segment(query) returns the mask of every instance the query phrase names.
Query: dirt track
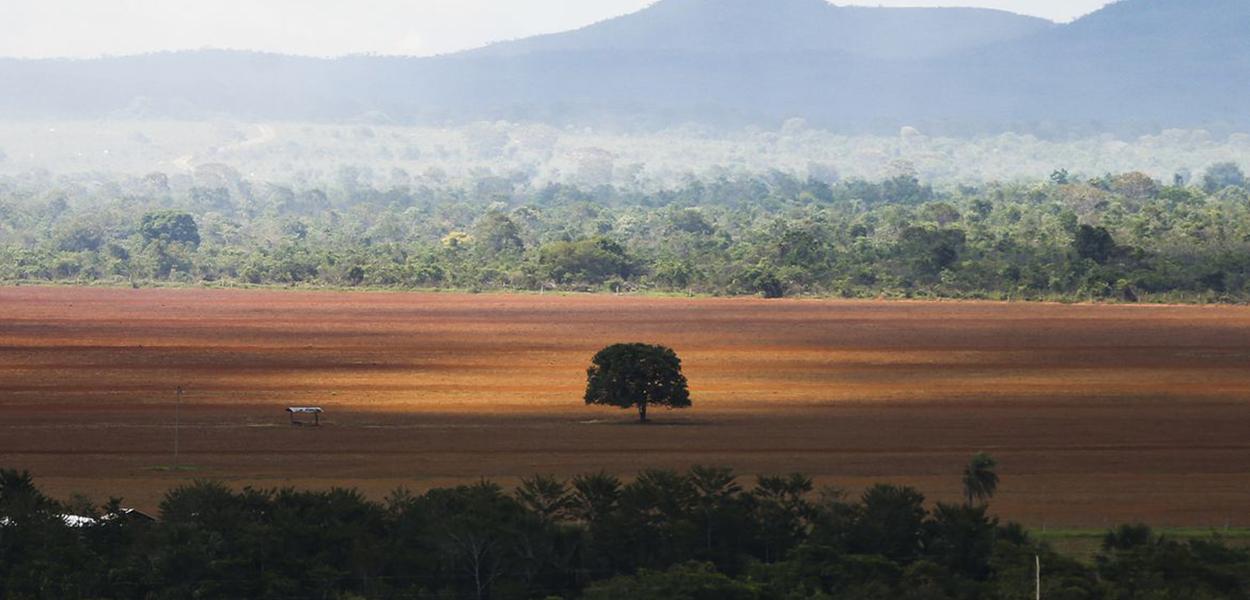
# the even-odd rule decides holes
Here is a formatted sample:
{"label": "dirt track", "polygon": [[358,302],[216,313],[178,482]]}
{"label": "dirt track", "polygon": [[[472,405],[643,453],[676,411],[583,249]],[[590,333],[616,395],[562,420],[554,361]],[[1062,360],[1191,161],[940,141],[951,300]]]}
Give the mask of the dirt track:
{"label": "dirt track", "polygon": [[[802,471],[851,490],[878,479],[916,484],[938,500],[955,497],[960,466],[974,451],[987,450],[1000,459],[1004,484],[995,505],[1000,514],[1036,525],[1095,526],[1140,518],[1161,525],[1250,525],[1250,308],[786,301],[703,299],[128,289],[0,288],[0,465],[28,468],[57,496],[80,490],[100,500],[116,494],[151,509],[167,487],[187,478],[218,478],[259,485],[357,486],[372,493],[488,477],[507,482],[534,472],[573,473],[601,469],[627,474],[648,466],[731,465],[743,473]],[[586,363],[596,349],[619,340],[671,344],[685,360],[696,408],[680,413],[658,412],[656,426],[634,427],[627,412],[584,407],[580,400]],[[195,471],[168,473],[173,443],[175,386],[188,388],[182,411],[182,457]],[[286,426],[286,405],[323,405],[330,423],[318,429]]]}

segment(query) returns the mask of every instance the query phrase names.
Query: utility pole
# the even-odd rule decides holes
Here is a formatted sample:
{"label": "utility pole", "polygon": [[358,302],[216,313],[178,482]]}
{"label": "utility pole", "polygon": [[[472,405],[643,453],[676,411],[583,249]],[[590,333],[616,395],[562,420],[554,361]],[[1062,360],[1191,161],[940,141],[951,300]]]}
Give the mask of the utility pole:
{"label": "utility pole", "polygon": [[1035,555],[1036,567],[1035,592],[1036,596],[1036,600],[1041,600],[1041,580],[1040,573],[1041,569],[1040,562],[1040,555]]}
{"label": "utility pole", "polygon": [[178,386],[176,392],[177,397],[176,401],[175,418],[174,445],[174,452],[173,469],[175,473],[179,470],[179,447],[180,425],[180,406],[184,391],[182,386]]}

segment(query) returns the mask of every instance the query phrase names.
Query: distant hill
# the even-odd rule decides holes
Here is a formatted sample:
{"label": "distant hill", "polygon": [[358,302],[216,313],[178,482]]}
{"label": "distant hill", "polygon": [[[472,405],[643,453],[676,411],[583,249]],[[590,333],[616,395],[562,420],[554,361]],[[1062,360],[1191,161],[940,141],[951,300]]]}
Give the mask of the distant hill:
{"label": "distant hill", "polygon": [[[987,112],[1043,120],[1132,121],[1160,126],[1195,125],[1248,127],[1250,119],[1250,0],[1122,0],[1071,24],[1031,38],[979,48],[944,65],[944,72],[952,75],[963,100],[984,107]],[[992,103],[983,102],[985,95],[998,99]]]}
{"label": "distant hill", "polygon": [[0,60],[0,115],[89,116],[227,116],[256,119],[388,119],[401,122],[457,122],[494,118],[648,128],[691,122],[715,125],[775,125],[790,117],[803,117],[813,124],[843,131],[890,130],[906,124],[946,133],[1136,129],[1199,126],[1246,129],[1250,118],[1250,0],[1124,0],[1066,26],[988,9],[839,8],[820,0],[662,0],[644,10],[575,31],[496,44],[482,49],[434,58],[355,57],[325,60],[225,51],[184,52],[84,61]]}
{"label": "distant hill", "polygon": [[638,12],[574,31],[497,44],[468,54],[479,56],[519,56],[540,53],[579,52],[602,52],[625,53],[650,52],[710,54],[729,56],[806,52],[847,54],[870,58],[905,59],[928,58],[1008,40],[1018,39],[1052,29],[1056,25],[1046,20],[996,10],[952,8],[885,8],[839,7],[822,0],[664,0]]}
{"label": "distant hill", "polygon": [[0,115],[13,116],[91,117],[110,116],[147,117],[181,117],[228,116],[266,118],[327,118],[351,114],[361,108],[347,100],[340,84],[342,73],[333,61],[259,53],[211,50],[161,53],[91,60],[50,59],[46,60],[0,59],[0,104]]}

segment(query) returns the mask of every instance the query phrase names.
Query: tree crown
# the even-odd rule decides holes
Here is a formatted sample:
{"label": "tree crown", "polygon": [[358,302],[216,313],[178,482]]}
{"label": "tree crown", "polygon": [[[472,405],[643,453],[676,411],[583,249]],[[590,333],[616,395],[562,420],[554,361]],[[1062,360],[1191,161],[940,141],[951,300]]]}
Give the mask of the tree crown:
{"label": "tree crown", "polygon": [[587,371],[588,378],[585,401],[588,405],[604,405],[625,408],[637,407],[644,421],[647,405],[658,405],[670,408],[685,408],[691,405],[686,378],[682,373],[680,360],[672,349],[662,346],[637,343],[611,345],[597,353]]}

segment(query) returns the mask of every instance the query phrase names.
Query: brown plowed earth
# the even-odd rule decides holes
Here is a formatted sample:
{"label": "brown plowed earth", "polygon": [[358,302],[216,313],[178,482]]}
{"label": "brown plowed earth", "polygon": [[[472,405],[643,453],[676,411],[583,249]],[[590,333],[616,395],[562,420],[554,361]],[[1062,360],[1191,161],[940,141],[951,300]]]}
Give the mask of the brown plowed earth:
{"label": "brown plowed earth", "polygon": [[[1250,308],[672,298],[12,287],[0,289],[0,465],[30,469],[53,495],[121,496],[152,510],[168,487],[200,477],[258,486],[353,486],[380,497],[400,485],[415,489],[488,477],[506,484],[533,473],[572,474],[600,469],[628,475],[644,468],[722,463],[746,475],[799,471],[854,492],[873,480],[916,484],[938,501],[957,498],[960,466],[977,450],[999,458],[1003,484],[993,506],[1001,515],[1034,525],[1093,526],[1143,519],[1161,526],[1250,526]],[[696,407],[686,412],[657,412],[652,426],[635,426],[627,412],[584,406],[580,398],[589,357],[602,346],[625,340],[672,345],[683,358]],[[289,426],[284,407],[315,404],[327,410],[322,428]],[[192,470],[171,471],[177,385],[187,388],[181,412],[180,461]]]}

